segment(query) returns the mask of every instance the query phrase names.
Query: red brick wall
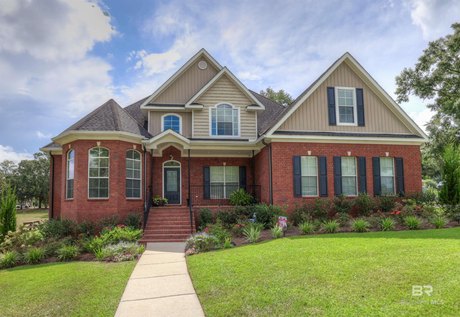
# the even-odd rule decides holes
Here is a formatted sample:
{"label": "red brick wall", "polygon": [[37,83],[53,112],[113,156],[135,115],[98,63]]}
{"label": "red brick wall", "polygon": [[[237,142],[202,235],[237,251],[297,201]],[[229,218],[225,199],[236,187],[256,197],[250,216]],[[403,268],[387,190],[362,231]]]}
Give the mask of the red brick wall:
{"label": "red brick wall", "polygon": [[60,216],[61,206],[62,192],[61,187],[63,179],[63,175],[62,166],[61,161],[62,163],[62,155],[53,155],[52,168],[51,175],[54,179],[54,186],[53,201],[52,212],[53,218],[58,219]]}
{"label": "red brick wall", "polygon": [[256,184],[261,186],[261,201],[269,204],[270,196],[269,173],[269,149],[266,145],[255,157],[255,176]]}
{"label": "red brick wall", "polygon": [[293,169],[292,156],[308,155],[307,151],[311,151],[311,155],[316,156],[327,156],[328,195],[332,198],[334,196],[333,161],[333,156],[348,156],[347,152],[350,151],[352,156],[362,156],[366,157],[366,166],[367,188],[369,194],[373,196],[373,186],[372,157],[385,157],[385,152],[388,152],[390,157],[403,157],[404,171],[405,190],[407,194],[419,192],[422,190],[421,163],[421,158],[420,147],[415,145],[402,145],[348,144],[330,144],[308,143],[272,143],[273,169],[273,194],[274,204],[281,205],[286,205],[290,209],[294,208],[295,203],[300,203],[306,198],[295,198],[293,190]]}

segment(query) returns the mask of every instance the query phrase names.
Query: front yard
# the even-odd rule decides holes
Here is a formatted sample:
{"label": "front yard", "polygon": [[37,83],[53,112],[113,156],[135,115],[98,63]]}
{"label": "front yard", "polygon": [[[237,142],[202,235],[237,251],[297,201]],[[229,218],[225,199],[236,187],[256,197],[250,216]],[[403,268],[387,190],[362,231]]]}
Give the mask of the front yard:
{"label": "front yard", "polygon": [[[287,238],[231,249],[194,255],[187,258],[190,273],[198,295],[207,316],[435,316],[458,316],[460,306],[460,228],[436,230],[330,234]],[[413,286],[416,294],[418,285],[428,292],[432,286],[432,295],[412,296]]]}
{"label": "front yard", "polygon": [[48,210],[46,209],[28,209],[24,210],[17,210],[16,213],[17,224],[18,226],[28,222],[42,221],[48,219]]}
{"label": "front yard", "polygon": [[1,316],[113,316],[116,310],[124,289],[136,262],[135,261],[116,263],[80,262],[43,264],[32,266],[24,266],[0,271],[0,284],[1,294],[0,298]]}

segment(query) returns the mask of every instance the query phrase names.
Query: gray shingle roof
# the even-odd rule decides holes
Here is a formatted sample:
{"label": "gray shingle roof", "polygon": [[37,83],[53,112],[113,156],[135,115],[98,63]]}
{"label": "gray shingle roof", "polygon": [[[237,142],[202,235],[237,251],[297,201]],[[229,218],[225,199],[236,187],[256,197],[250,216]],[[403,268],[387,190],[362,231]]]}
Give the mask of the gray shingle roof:
{"label": "gray shingle roof", "polygon": [[259,135],[263,134],[275,124],[280,114],[284,111],[285,107],[269,99],[262,95],[250,90],[250,91],[265,107],[265,111],[258,111],[257,113],[258,129]]}
{"label": "gray shingle roof", "polygon": [[140,107],[148,97],[148,96],[124,108],[124,110],[128,112],[134,119],[146,129],[147,129],[147,120],[148,120],[146,115],[140,108]]}
{"label": "gray shingle roof", "polygon": [[145,128],[125,110],[117,103],[112,99],[111,99],[96,109],[63,132],[72,131],[116,131],[132,133],[148,138],[152,137]]}

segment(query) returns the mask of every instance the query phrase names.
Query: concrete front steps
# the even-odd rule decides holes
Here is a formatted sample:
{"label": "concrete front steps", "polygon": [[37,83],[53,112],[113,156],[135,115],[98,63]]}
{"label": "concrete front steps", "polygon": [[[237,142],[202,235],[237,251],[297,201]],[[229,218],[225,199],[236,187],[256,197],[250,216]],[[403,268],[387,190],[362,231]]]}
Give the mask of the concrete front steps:
{"label": "concrete front steps", "polygon": [[192,229],[190,225],[190,216],[188,207],[176,206],[169,206],[165,207],[159,207],[151,208],[142,239],[140,241],[141,243],[156,242],[184,242],[190,235],[196,231],[195,225],[195,221],[192,213]]}

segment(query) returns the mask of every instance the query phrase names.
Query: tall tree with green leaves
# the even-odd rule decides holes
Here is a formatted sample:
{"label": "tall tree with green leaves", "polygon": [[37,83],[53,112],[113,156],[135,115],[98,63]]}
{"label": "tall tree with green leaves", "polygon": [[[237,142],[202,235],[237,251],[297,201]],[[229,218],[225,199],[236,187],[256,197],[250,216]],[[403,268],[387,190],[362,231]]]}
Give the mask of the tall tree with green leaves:
{"label": "tall tree with green leaves", "polygon": [[10,231],[16,231],[16,206],[17,198],[14,190],[10,183],[6,183],[2,190],[0,197],[0,235],[4,236]]}
{"label": "tall tree with green leaves", "polygon": [[286,106],[290,104],[293,100],[292,96],[282,89],[278,91],[273,90],[270,86],[264,90],[261,90],[259,93],[267,98],[280,104]]}
{"label": "tall tree with green leaves", "polygon": [[446,147],[443,153],[442,176],[443,183],[439,194],[440,200],[443,203],[451,205],[455,205],[460,204],[460,147],[451,144]]}
{"label": "tall tree with green leaves", "polygon": [[397,88],[396,92],[398,102],[407,102],[411,95],[417,96],[427,102],[427,107],[433,111],[434,115],[427,125],[427,131],[430,137],[429,143],[425,146],[424,159],[428,163],[433,163],[423,172],[432,174],[431,176],[439,175],[439,169],[442,153],[448,144],[460,145],[460,23],[452,24],[453,33],[429,43],[413,68],[405,68],[396,79]]}

